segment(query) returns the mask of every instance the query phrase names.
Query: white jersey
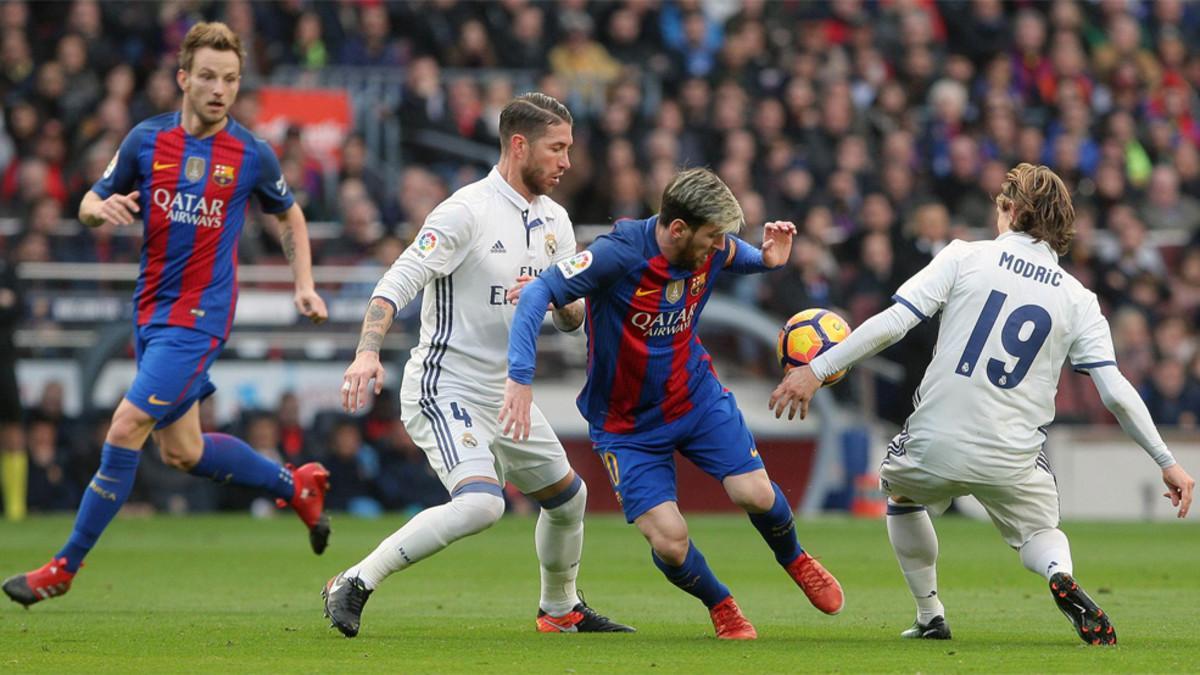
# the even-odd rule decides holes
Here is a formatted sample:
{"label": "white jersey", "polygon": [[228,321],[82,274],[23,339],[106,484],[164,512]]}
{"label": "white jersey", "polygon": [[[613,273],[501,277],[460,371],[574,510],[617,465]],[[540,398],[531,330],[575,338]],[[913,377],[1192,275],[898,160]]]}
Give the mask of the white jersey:
{"label": "white jersey", "polygon": [[1058,265],[1058,257],[1049,245],[1022,233],[1008,232],[990,241],[952,243],[899,289],[894,299],[923,319],[942,313],[936,351],[914,400],[915,410],[888,453],[904,454],[935,475],[952,480],[990,483],[1024,480],[1041,459],[1038,454],[1045,441],[1045,427],[1053,421],[1058,380],[1065,360],[1080,371],[1115,363],[1111,334],[1094,295]]}
{"label": "white jersey", "polygon": [[576,244],[571,223],[565,209],[545,195],[527,201],[493,168],[486,178],[461,188],[431,211],[419,233],[377,287],[374,294],[403,307],[423,285],[420,339],[406,364],[400,399],[412,403],[450,394],[476,404],[498,407],[502,402],[507,370],[508,334],[516,306],[506,301],[506,292],[520,275],[538,276],[547,266],[575,255]]}

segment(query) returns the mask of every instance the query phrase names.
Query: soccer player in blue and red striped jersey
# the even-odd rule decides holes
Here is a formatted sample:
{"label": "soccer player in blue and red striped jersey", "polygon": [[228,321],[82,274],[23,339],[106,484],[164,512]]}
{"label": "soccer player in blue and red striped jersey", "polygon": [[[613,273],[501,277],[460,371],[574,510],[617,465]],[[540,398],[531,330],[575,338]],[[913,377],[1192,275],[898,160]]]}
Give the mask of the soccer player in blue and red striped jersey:
{"label": "soccer player in blue and red striped jersey", "polygon": [[677,506],[674,458],[675,450],[722,483],[733,502],[742,507],[784,568],[818,609],[833,615],[843,607],[843,592],[835,578],[799,546],[790,505],[779,487],[770,480],[733,395],[720,384],[695,328],[719,273],[755,274],[786,263],[795,226],[787,221],[766,223],[761,251],[733,235],[743,226],[743,212],[728,187],[708,169],[693,169],[679,173],[665,188],[659,215],[645,220],[620,222],[581,253],[554,266],[522,289],[510,336],[508,379],[500,418],[517,439],[528,433],[537,335],[548,302],[559,307],[585,297],[588,344],[587,382],[577,401],[628,521],[635,524],[651,545],[653,562],[672,583],[701,600],[708,607],[719,639],[754,639],[757,633],[689,537],[686,523]]}
{"label": "soccer player in blue and red striped jersey", "polygon": [[308,528],[311,547],[320,554],[328,543],[329,525],[323,510],[329,472],[315,462],[296,469],[271,462],[233,435],[201,433],[198,403],[216,390],[207,373],[227,340],[237,300],[237,246],[251,194],[279,221],[282,245],[295,277],[294,301],[299,312],[318,324],[328,316],[323,302],[314,289],[306,221],[290,193],[272,149],[227,115],[238,93],[243,54],[239,38],[223,23],[199,23],[188,32],[181,48],[177,81],[184,93],[181,111],[147,119],[131,131],[103,175],[81,202],[80,220],[90,226],[129,225],[141,217],[145,231],[140,272],[134,298],[136,377],[114,414],[98,470],[81,500],[73,531],[65,546],[43,568],[6,579],[2,588],[11,599],[26,606],[67,592],[84,558],[130,494],[143,445],[153,431],[165,464],[218,482],[256,487],[293,507]]}

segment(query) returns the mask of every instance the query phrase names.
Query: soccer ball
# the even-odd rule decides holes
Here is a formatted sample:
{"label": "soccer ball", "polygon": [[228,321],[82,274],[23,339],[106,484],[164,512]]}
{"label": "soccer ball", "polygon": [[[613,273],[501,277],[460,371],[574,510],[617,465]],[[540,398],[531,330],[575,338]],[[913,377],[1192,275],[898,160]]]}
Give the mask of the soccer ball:
{"label": "soccer ball", "polygon": [[[846,338],[850,334],[851,330],[847,322],[834,312],[819,308],[813,308],[804,310],[792,316],[785,324],[779,335],[777,349],[779,360],[785,371],[793,367],[809,364],[815,358]],[[826,379],[824,385],[831,385],[841,380],[848,371],[842,370]]]}

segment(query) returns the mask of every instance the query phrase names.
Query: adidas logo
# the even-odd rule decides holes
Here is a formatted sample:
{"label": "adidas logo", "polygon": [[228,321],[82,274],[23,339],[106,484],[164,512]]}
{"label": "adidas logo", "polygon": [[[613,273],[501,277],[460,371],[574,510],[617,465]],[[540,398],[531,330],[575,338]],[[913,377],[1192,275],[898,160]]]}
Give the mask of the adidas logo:
{"label": "adidas logo", "polygon": [[498,253],[502,254],[507,252],[501,240],[497,240],[490,250],[491,253]]}

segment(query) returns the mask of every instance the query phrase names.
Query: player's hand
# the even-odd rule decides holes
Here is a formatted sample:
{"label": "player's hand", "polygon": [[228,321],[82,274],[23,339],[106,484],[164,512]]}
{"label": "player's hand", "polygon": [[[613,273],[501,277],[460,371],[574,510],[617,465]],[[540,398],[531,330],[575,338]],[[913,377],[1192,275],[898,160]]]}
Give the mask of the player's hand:
{"label": "player's hand", "polygon": [[116,194],[111,195],[102,201],[96,215],[102,221],[101,225],[114,224],[120,226],[133,224],[136,220],[136,214],[140,213],[140,206],[138,202],[139,192],[134,191],[126,195]]}
{"label": "player's hand", "polygon": [[765,224],[761,250],[763,257],[763,263],[768,267],[772,268],[781,266],[786,263],[790,255],[792,247],[792,239],[796,231],[795,225],[788,221],[773,221]]}
{"label": "player's hand", "polygon": [[1179,507],[1177,518],[1183,518],[1187,516],[1193,497],[1193,492],[1196,481],[1177,463],[1162,470],[1163,480],[1169,490],[1163,496],[1170,499],[1173,507]]}
{"label": "player's hand", "polygon": [[328,311],[322,298],[312,288],[298,288],[294,295],[294,304],[299,313],[307,318],[315,324],[322,324],[328,317]]}
{"label": "player's hand", "polygon": [[518,441],[526,440],[529,436],[531,426],[530,419],[530,412],[532,401],[532,386],[520,384],[510,378],[506,380],[504,397],[499,416],[498,421],[502,428],[502,435],[507,435],[511,432],[512,439]]}
{"label": "player's hand", "polygon": [[385,376],[385,371],[380,361],[378,352],[370,351],[364,351],[357,354],[355,360],[344,374],[344,381],[341,389],[343,409],[350,414],[365,407],[368,387],[371,380],[375,381],[374,392],[377,396],[382,393]]}
{"label": "player's hand", "polygon": [[[533,281],[536,277],[524,274],[517,277],[515,284],[506,291],[506,298],[507,302],[514,305],[518,303],[521,292],[526,285]],[[547,311],[553,309],[553,303],[547,304]]]}
{"label": "player's hand", "polygon": [[775,411],[776,419],[780,418],[785,409],[789,409],[788,420],[794,419],[798,409],[802,420],[806,418],[809,404],[816,391],[822,386],[822,382],[817,379],[808,365],[792,368],[784,377],[779,386],[773,391],[769,400],[769,408]]}

